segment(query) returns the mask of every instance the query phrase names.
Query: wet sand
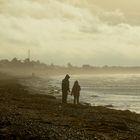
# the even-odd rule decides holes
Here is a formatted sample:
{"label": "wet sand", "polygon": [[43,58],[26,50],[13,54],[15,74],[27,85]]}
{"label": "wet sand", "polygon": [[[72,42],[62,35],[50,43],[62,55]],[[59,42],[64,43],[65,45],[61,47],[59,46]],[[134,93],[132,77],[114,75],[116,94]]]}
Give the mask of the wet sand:
{"label": "wet sand", "polygon": [[58,101],[54,96],[48,95],[32,94],[28,87],[29,86],[24,86],[19,82],[18,78],[8,76],[0,75],[0,135],[0,139],[5,140],[14,140],[18,139],[18,140],[22,139],[26,140],[33,139],[40,140],[38,139],[51,140],[111,140],[140,140],[140,115],[129,111],[122,111],[110,109],[103,107],[93,107],[86,105],[74,105],[72,104],[62,105],[59,99]]}

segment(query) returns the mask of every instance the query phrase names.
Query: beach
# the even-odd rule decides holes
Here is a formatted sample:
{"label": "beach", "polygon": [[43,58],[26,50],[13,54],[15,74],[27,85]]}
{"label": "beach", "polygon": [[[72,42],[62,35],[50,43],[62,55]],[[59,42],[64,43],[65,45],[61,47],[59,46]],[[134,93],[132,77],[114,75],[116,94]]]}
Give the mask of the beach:
{"label": "beach", "polygon": [[[23,80],[27,81],[34,80],[33,77],[13,77],[1,74],[0,85],[0,139],[9,140],[31,139],[52,140],[85,140],[140,140],[140,115],[136,113],[125,110],[125,111],[110,109],[103,106],[98,106],[80,105],[73,105],[72,103],[66,104],[61,104],[61,100],[57,99],[53,94],[39,94],[40,90],[35,91],[27,85],[21,84]],[[53,87],[47,86],[46,91],[51,91]],[[47,88],[51,88],[51,90],[47,89]]]}

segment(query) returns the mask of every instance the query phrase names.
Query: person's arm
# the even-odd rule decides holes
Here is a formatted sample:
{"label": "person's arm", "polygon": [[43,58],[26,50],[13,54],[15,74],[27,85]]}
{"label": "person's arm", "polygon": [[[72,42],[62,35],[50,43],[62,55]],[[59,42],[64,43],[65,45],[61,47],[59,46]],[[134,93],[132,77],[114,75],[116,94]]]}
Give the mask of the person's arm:
{"label": "person's arm", "polygon": [[70,85],[68,80],[67,84],[67,88],[70,93]]}
{"label": "person's arm", "polygon": [[81,87],[79,85],[79,91],[81,91]]}
{"label": "person's arm", "polygon": [[61,88],[63,92],[64,90],[64,81],[62,79],[62,81]]}

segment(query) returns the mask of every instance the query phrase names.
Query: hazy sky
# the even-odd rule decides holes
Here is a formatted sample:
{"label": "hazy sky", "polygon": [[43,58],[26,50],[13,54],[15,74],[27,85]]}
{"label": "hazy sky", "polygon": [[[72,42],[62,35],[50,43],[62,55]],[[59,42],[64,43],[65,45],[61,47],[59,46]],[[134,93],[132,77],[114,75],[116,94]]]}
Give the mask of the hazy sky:
{"label": "hazy sky", "polygon": [[90,64],[93,65],[140,65],[140,0],[0,0],[0,59],[5,58],[10,58],[17,57],[20,59],[24,59],[27,55],[28,49],[32,50],[31,51],[31,55],[32,59],[38,59],[44,62],[57,64],[64,65],[70,62],[74,65]]}

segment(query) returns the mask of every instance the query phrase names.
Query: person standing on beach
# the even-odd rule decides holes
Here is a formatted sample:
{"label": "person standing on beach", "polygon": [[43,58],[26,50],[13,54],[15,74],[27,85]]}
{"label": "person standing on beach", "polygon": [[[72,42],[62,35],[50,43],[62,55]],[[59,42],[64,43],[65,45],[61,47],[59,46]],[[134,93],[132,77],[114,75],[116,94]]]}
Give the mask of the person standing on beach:
{"label": "person standing on beach", "polygon": [[69,84],[69,80],[70,76],[69,77],[68,73],[62,81],[62,103],[67,103],[67,100],[68,92],[70,92]]}
{"label": "person standing on beach", "polygon": [[81,88],[78,82],[79,81],[75,81],[75,82],[72,89],[71,95],[75,96],[74,97],[74,104],[77,104],[75,103],[79,104],[79,100],[80,92]]}

